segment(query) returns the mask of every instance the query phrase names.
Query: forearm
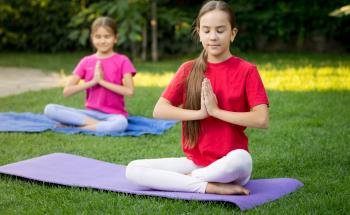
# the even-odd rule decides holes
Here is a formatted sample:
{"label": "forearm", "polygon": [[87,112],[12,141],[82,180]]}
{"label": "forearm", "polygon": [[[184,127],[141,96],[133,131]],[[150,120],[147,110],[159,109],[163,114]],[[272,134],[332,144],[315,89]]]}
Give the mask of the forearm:
{"label": "forearm", "polygon": [[72,85],[68,85],[64,88],[63,93],[64,97],[68,97],[73,95],[79,92],[87,89],[95,85],[96,84],[92,81],[88,82],[85,82],[81,84]]}
{"label": "forearm", "polygon": [[245,112],[232,112],[220,109],[216,109],[211,115],[210,113],[211,116],[230,123],[246,127],[255,128],[268,128],[268,114],[263,114],[257,111]]}
{"label": "forearm", "polygon": [[185,109],[178,107],[176,107],[168,103],[158,101],[154,109],[153,116],[155,118],[165,119],[169,119],[185,121],[195,120],[199,120],[204,118],[199,110],[191,110]]}
{"label": "forearm", "polygon": [[108,82],[104,80],[101,80],[99,83],[101,86],[106,88],[114,92],[124,96],[133,96],[134,92],[134,89],[130,87],[122,86],[124,85],[119,85]]}

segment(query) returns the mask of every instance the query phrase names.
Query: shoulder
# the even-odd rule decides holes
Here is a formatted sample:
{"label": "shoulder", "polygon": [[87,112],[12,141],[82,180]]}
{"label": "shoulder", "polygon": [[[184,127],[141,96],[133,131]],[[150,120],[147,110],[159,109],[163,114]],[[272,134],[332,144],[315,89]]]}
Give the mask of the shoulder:
{"label": "shoulder", "polygon": [[178,86],[178,84],[183,84],[184,82],[184,81],[190,72],[193,64],[193,61],[187,61],[183,63],[182,63],[177,70],[172,79],[172,82],[171,80],[172,85]]}
{"label": "shoulder", "polygon": [[76,68],[84,69],[84,68],[88,67],[91,63],[92,62],[94,61],[95,56],[93,55],[87,55],[89,56],[85,56],[80,59],[79,63],[78,63]]}
{"label": "shoulder", "polygon": [[97,59],[95,54],[93,54],[85,56],[81,59],[87,61],[96,60]]}
{"label": "shoulder", "polygon": [[96,61],[96,57],[95,54],[91,54],[93,55],[88,55],[81,58],[80,63],[81,64],[86,64],[90,62]]}
{"label": "shoulder", "polygon": [[245,78],[249,78],[250,76],[254,76],[259,75],[259,73],[256,65],[244,59],[237,57],[233,57],[232,64],[232,68],[235,68],[236,71],[238,71],[238,74],[245,77]]}
{"label": "shoulder", "polygon": [[189,74],[189,73],[191,70],[193,66],[195,61],[194,60],[190,60],[188,61],[187,61],[180,65],[179,70],[178,68],[178,73],[181,73],[185,75],[185,74]]}
{"label": "shoulder", "polygon": [[180,68],[187,69],[191,69],[195,61],[196,60],[191,60],[187,61],[183,63],[182,64],[180,67]]}
{"label": "shoulder", "polygon": [[131,61],[128,56],[124,55],[125,54],[115,53],[112,57],[112,58],[114,61],[123,62],[131,62]]}
{"label": "shoulder", "polygon": [[245,70],[249,70],[248,71],[255,68],[256,70],[256,65],[242,58],[234,56],[232,61],[236,64],[239,65],[240,68]]}

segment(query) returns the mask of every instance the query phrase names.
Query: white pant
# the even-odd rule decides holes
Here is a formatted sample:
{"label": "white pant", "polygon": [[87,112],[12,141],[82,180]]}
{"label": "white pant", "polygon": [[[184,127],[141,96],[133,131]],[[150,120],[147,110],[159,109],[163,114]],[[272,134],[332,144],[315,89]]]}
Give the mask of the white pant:
{"label": "white pant", "polygon": [[[152,159],[136,160],[129,163],[126,170],[126,175],[127,179],[141,186],[153,189],[171,191],[193,192],[204,193],[208,182],[216,182],[225,183],[234,182],[244,186],[249,181],[252,170],[252,160],[250,155],[247,151],[240,149],[232,151],[225,156],[206,167],[199,166],[195,165],[192,161],[184,157],[180,158],[168,158]],[[193,176],[188,176],[189,172]]]}

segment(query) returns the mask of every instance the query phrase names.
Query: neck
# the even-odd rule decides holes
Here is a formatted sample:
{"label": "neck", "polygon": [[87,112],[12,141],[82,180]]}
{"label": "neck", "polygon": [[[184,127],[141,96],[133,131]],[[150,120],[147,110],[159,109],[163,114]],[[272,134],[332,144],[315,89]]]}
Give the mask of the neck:
{"label": "neck", "polygon": [[230,58],[233,55],[229,52],[231,51],[227,51],[227,52],[219,56],[212,56],[208,55],[208,62],[215,63],[219,63],[224,61]]}
{"label": "neck", "polygon": [[112,49],[111,51],[105,52],[101,52],[97,51],[96,54],[97,57],[102,58],[106,58],[111,56],[115,53],[114,52]]}

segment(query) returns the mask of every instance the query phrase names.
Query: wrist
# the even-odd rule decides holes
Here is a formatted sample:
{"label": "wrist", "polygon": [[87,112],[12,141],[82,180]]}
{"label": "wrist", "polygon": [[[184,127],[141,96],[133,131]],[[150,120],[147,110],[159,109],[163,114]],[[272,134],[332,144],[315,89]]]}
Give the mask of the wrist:
{"label": "wrist", "polygon": [[209,112],[208,110],[208,114],[213,117],[217,118],[218,115],[220,111],[220,107],[219,109],[218,107],[213,109]]}
{"label": "wrist", "polygon": [[98,84],[103,85],[107,82],[103,79],[99,79]]}
{"label": "wrist", "polygon": [[198,120],[205,119],[207,116],[208,115],[207,112],[206,112],[202,110],[197,110],[196,112],[197,114],[194,120]]}
{"label": "wrist", "polygon": [[97,81],[93,79],[90,81],[85,83],[89,86],[87,87],[92,87],[97,84]]}

